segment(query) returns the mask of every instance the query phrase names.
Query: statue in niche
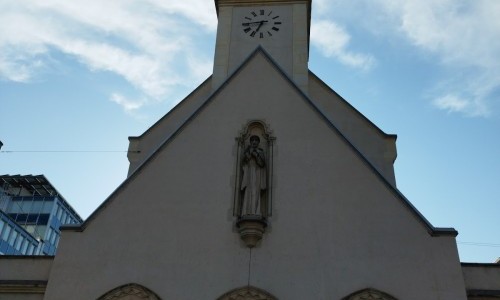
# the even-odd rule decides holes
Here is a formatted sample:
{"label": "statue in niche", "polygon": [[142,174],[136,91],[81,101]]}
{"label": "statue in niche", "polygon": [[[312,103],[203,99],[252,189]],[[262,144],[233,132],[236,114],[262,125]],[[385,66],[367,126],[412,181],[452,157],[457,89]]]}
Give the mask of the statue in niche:
{"label": "statue in niche", "polygon": [[263,149],[259,147],[260,139],[256,134],[249,137],[249,143],[244,152],[241,163],[243,171],[241,185],[240,189],[243,195],[241,211],[241,216],[253,215],[262,216],[261,206],[262,198],[262,193],[267,189],[266,166],[266,162],[265,153]]}
{"label": "statue in niche", "polygon": [[272,132],[264,122],[259,120],[252,120],[246,124],[240,134],[236,139],[237,143],[234,197],[233,215],[237,217],[237,221],[234,224],[246,246],[250,248],[256,247],[258,243],[262,238],[268,223],[268,219],[272,214],[272,202],[273,154],[273,150],[275,138],[271,134]]}

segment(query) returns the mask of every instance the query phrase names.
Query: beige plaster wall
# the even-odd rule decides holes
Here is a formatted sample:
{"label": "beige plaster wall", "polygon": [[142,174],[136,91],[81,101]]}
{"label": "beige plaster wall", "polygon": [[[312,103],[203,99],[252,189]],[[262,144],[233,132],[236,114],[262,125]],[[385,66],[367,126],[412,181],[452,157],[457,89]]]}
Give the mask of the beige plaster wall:
{"label": "beige plaster wall", "polygon": [[[465,290],[454,237],[431,237],[425,226],[367,166],[352,150],[274,69],[262,55],[257,55],[212,102],[148,163],[129,179],[90,221],[83,232],[63,231],[45,299],[93,299],[118,286],[131,282],[144,285],[164,299],[215,299],[230,290],[249,284],[267,291],[280,299],[339,299],[357,290],[372,287],[404,300],[465,300]],[[244,125],[251,119],[261,119],[268,123],[276,136],[273,202],[274,211],[267,231],[261,244],[250,253],[235,231],[232,210],[236,148],[235,138]]]}
{"label": "beige plaster wall", "polygon": [[[130,137],[129,150],[134,152],[128,152],[128,157],[130,164],[128,174],[129,175],[149,157],[165,140],[168,137],[175,132],[180,125],[196,110],[211,92],[211,78],[209,78],[162,118],[158,121],[139,137]],[[140,153],[135,153],[135,151],[140,151]]]}
{"label": "beige plaster wall", "polygon": [[[53,257],[35,256],[24,257],[4,256],[0,256],[0,299],[17,300],[39,300],[44,299],[43,288],[35,288],[36,292],[32,289],[32,281],[48,281],[49,277],[49,273],[53,262]],[[16,287],[17,292],[7,292],[12,290],[13,285]]]}
{"label": "beige plaster wall", "polygon": [[220,86],[224,82],[228,75],[229,69],[229,60],[232,25],[233,15],[233,6],[222,6],[218,8],[218,23],[215,48],[212,87],[214,90]]}
{"label": "beige plaster wall", "polygon": [[308,12],[308,4],[304,3],[293,5],[293,21],[294,19],[293,28],[294,26],[293,33],[293,79],[299,88],[306,93],[308,93],[308,76],[309,74],[308,69],[309,47],[309,35],[308,16],[310,16],[310,12]]}
{"label": "beige plaster wall", "polygon": [[26,257],[22,256],[17,257],[9,256],[0,256],[0,280],[48,280],[50,270],[54,257],[36,256],[30,256]]}
{"label": "beige plaster wall", "polygon": [[474,264],[462,264],[462,270],[464,275],[465,285],[467,289],[482,290],[493,290],[500,291],[500,264]]}
{"label": "beige plaster wall", "polygon": [[[293,71],[293,42],[294,24],[296,21],[294,17],[293,5],[272,5],[270,6],[240,6],[232,9],[232,17],[233,21],[231,24],[230,49],[228,63],[228,70],[230,74],[238,68],[243,62],[255,49],[259,45],[266,49],[283,69],[291,76]],[[274,16],[278,16],[281,23],[279,32],[273,32],[273,36],[261,39],[257,37],[251,37],[246,33],[243,32],[242,22],[245,22],[244,17],[248,16],[251,17],[250,12],[257,10],[262,7],[268,11],[272,11]],[[305,23],[301,24],[306,29]]]}
{"label": "beige plaster wall", "polygon": [[396,182],[393,164],[397,156],[396,147],[396,137],[393,135],[386,135],[360,113],[342,99],[331,89],[318,78],[312,74],[309,77],[309,93],[310,97],[329,119],[356,147],[379,171],[385,178],[395,186]]}
{"label": "beige plaster wall", "polygon": [[0,293],[0,299],[11,300],[40,300],[44,299],[44,295],[42,294],[29,294],[9,293],[4,293],[6,294]]}
{"label": "beige plaster wall", "polygon": [[[395,185],[395,176],[393,163],[397,156],[396,152],[395,137],[381,133],[376,127],[348,104],[317,78],[309,75],[310,98],[321,110],[363,154],[380,172],[387,180]],[[156,123],[141,136],[131,138],[129,147],[130,151],[140,151],[140,153],[129,152],[128,156],[130,162],[129,175],[153,153],[165,139],[173,133],[202,103],[210,93],[211,80],[207,80],[189,95],[164,117]]]}
{"label": "beige plaster wall", "polygon": [[[264,48],[280,66],[296,83],[303,91],[307,92],[308,76],[307,64],[308,60],[308,8],[307,1],[280,1],[273,3],[265,2],[258,5],[250,5],[246,2],[234,3],[228,6],[220,6],[218,10],[218,26],[215,51],[213,75],[213,89],[218,88],[249,56],[259,46]],[[243,31],[242,23],[246,21],[245,17],[251,17],[250,12],[265,9],[267,14],[272,11],[273,16],[280,16],[277,20],[283,24],[278,25],[279,31],[270,30],[273,36],[264,35],[264,38],[252,37]]]}

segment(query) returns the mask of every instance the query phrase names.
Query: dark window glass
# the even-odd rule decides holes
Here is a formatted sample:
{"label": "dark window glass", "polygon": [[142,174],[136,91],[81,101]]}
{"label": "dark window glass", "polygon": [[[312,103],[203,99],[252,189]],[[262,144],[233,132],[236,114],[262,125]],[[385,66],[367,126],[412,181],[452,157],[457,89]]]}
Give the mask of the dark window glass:
{"label": "dark window glass", "polygon": [[16,222],[21,223],[25,223],[27,221],[28,215],[29,214],[18,214],[16,218],[15,217]]}
{"label": "dark window glass", "polygon": [[32,214],[28,215],[27,219],[27,223],[34,224],[36,224],[38,218],[38,214]]}
{"label": "dark window glass", "polygon": [[44,225],[48,224],[48,222],[50,215],[48,214],[40,214],[38,220],[37,224],[40,225]]}

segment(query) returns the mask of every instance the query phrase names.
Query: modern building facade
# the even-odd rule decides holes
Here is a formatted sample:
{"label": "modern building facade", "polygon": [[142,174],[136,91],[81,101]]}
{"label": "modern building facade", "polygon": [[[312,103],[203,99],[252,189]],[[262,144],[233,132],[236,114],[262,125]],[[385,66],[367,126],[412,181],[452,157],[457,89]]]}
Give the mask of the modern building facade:
{"label": "modern building facade", "polygon": [[61,225],[74,224],[79,224],[84,221],[43,175],[1,175],[0,180],[0,209],[1,213],[0,234],[0,253],[6,255],[55,255],[59,241]]}
{"label": "modern building facade", "polygon": [[12,219],[9,215],[2,211],[0,211],[0,255],[37,255],[38,251],[38,247],[40,243],[38,240]]}
{"label": "modern building facade", "polygon": [[455,229],[433,227],[397,189],[393,164],[396,157],[396,136],[385,133],[307,69],[311,0],[215,0],[219,20],[213,74],[174,108],[140,136],[130,138],[128,177],[83,224],[63,226],[57,254],[51,259],[18,257],[0,260],[0,284],[0,293],[20,299],[127,300],[145,299],[184,300],[363,300],[491,300],[500,298],[500,264],[463,264],[459,261]]}

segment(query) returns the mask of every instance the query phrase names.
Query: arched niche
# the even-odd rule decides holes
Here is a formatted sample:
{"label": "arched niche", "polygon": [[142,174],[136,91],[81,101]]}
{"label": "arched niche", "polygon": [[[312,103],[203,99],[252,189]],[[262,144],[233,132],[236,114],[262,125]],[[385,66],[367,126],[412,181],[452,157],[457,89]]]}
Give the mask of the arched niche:
{"label": "arched niche", "polygon": [[237,144],[236,167],[236,175],[234,199],[233,212],[233,216],[242,217],[242,207],[244,195],[242,188],[242,182],[244,178],[243,163],[245,151],[250,144],[252,136],[257,136],[259,139],[259,147],[262,148],[265,158],[265,170],[266,174],[265,191],[263,190],[261,197],[260,213],[263,218],[266,218],[272,215],[272,198],[273,158],[273,148],[275,139],[272,135],[272,132],[267,124],[260,120],[252,120],[245,124],[236,139]]}
{"label": "arched niche", "polygon": [[367,288],[369,289],[364,289],[353,293],[341,299],[344,300],[397,300],[396,298],[386,293],[376,290],[377,289]]}
{"label": "arched niche", "polygon": [[122,285],[108,292],[102,296],[96,300],[160,300],[162,299],[153,292],[147,288],[138,284],[132,283],[130,284]]}
{"label": "arched niche", "polygon": [[216,299],[218,300],[278,300],[277,298],[266,292],[260,289],[250,286],[246,286],[248,287],[244,287],[232,290]]}

